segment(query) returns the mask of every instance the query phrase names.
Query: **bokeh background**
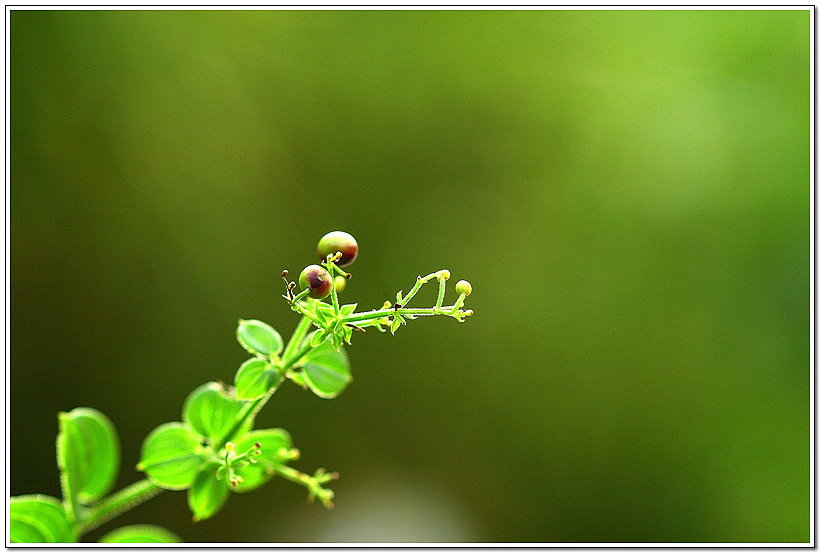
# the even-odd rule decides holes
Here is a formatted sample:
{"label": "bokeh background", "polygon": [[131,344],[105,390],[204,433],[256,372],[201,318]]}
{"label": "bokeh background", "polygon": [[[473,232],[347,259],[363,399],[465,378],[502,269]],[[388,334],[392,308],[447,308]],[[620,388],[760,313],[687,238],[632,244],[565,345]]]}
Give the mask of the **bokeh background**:
{"label": "bokeh background", "polygon": [[[156,425],[178,419],[185,395],[207,380],[230,381],[246,355],[233,338],[238,318],[261,318],[288,336],[298,321],[282,299],[281,269],[296,273],[314,259],[317,238],[333,228],[353,232],[362,248],[343,300],[369,309],[411,287],[416,276],[444,268],[472,282],[474,315],[464,325],[446,317],[415,321],[395,334],[359,334],[349,351],[355,382],[332,402],[286,384],[258,417],[258,427],[286,427],[303,454],[296,466],[308,473],[321,466],[341,472],[334,511],[306,502],[306,490],[278,478],[253,494],[234,496],[214,519],[192,524],[184,493],[167,492],[86,536],[91,541],[120,524],[160,523],[190,542],[802,542],[810,539],[810,10],[265,11],[12,11],[10,17],[10,494],[60,493],[54,453],[57,411],[85,405],[104,411],[118,428],[124,452],[119,487],[134,482],[141,441]],[[435,285],[418,298],[433,305]]]}

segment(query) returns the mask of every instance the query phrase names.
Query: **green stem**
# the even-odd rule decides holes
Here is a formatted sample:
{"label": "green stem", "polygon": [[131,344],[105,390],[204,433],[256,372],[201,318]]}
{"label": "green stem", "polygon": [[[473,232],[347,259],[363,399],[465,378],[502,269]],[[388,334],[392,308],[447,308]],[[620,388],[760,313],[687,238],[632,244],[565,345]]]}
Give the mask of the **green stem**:
{"label": "green stem", "polygon": [[331,294],[332,304],[335,316],[339,316],[339,304],[336,289],[335,282],[332,282],[331,287]]}
{"label": "green stem", "polygon": [[439,288],[437,300],[435,307],[436,310],[440,309],[445,295],[446,284],[446,280],[442,277],[439,281]]}
{"label": "green stem", "polygon": [[304,486],[309,490],[310,498],[317,497],[328,509],[333,507],[332,499],[334,495],[333,491],[322,487],[322,484],[326,483],[338,477],[336,474],[323,473],[322,468],[313,476],[308,475],[297,470],[285,464],[276,464],[275,469],[276,473],[293,482]]}
{"label": "green stem", "polygon": [[406,306],[408,302],[412,299],[424,283],[428,281],[437,276],[438,272],[434,272],[424,277],[418,277],[416,282],[413,287],[407,295],[403,300],[402,303]]}
{"label": "green stem", "polygon": [[283,370],[282,374],[286,375],[288,370],[302,357],[312,349],[311,345],[310,340],[306,340],[300,349],[299,349],[289,357],[283,360]]}
{"label": "green stem", "polygon": [[303,316],[296,328],[285,349],[282,355],[283,362],[289,358],[302,341],[312,325],[312,321],[308,316]]}
{"label": "green stem", "polygon": [[159,494],[163,489],[154,484],[147,479],[143,479],[106,498],[96,505],[86,510],[76,524],[76,530],[78,537],[98,527],[112,518]]}
{"label": "green stem", "polygon": [[460,294],[457,300],[453,306],[452,307],[452,311],[453,315],[457,311],[463,306],[466,296],[467,295],[463,293],[461,294]]}
{"label": "green stem", "polygon": [[344,323],[363,321],[367,321],[393,315],[397,312],[403,315],[409,314],[422,316],[429,315],[437,315],[441,314],[448,315],[452,315],[457,309],[453,310],[454,306],[448,306],[436,308],[400,308],[397,310],[393,308],[387,308],[359,313],[355,313],[340,320]]}
{"label": "green stem", "polygon": [[293,310],[300,312],[304,316],[309,318],[318,325],[320,324],[318,320],[315,315],[306,309],[298,302],[295,302],[291,304]]}
{"label": "green stem", "polygon": [[264,405],[276,390],[283,380],[281,375],[279,381],[263,396],[245,405],[237,416],[229,431],[225,435],[213,448],[213,452],[218,452],[227,442],[231,441],[239,430],[248,419],[256,414]]}
{"label": "green stem", "polygon": [[311,318],[306,314],[297,326],[283,354],[281,365],[277,367],[279,374],[279,379],[264,396],[246,404],[237,416],[234,423],[224,437],[214,446],[214,451],[219,451],[227,442],[231,440],[248,419],[260,411],[285,379],[290,368],[311,349],[310,341],[305,341],[298,350],[296,344],[303,341],[304,337],[311,325]]}

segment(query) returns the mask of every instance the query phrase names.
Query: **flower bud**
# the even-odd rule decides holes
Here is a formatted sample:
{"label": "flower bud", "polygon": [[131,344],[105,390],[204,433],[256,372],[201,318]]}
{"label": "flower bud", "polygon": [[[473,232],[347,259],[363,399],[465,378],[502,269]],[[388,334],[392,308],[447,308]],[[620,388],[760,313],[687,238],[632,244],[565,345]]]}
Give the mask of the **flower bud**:
{"label": "flower bud", "polygon": [[472,291],[472,286],[467,280],[461,280],[456,283],[455,289],[456,293],[460,294],[464,294],[465,296],[469,296]]}

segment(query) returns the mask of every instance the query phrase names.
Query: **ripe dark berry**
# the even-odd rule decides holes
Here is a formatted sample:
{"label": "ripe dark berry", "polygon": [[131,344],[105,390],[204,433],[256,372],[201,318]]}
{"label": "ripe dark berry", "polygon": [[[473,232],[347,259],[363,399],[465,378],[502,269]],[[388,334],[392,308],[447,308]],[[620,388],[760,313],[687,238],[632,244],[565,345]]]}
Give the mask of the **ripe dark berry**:
{"label": "ripe dark berry", "polygon": [[341,252],[342,256],[335,264],[341,267],[351,264],[355,259],[358,253],[358,244],[352,235],[342,231],[332,231],[323,236],[318,243],[317,252],[320,260],[325,261],[328,255]]}
{"label": "ripe dark berry", "polygon": [[308,295],[312,298],[317,299],[321,299],[325,297],[330,293],[331,289],[332,278],[326,269],[318,265],[308,265],[301,273],[299,279],[300,286],[303,290],[307,289],[311,290]]}

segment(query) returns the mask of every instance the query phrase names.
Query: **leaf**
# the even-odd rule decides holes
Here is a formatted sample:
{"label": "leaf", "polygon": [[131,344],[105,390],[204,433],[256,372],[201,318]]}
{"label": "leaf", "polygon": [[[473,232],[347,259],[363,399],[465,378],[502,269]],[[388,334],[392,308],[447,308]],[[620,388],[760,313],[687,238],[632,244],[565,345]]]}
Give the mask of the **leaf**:
{"label": "leaf", "polygon": [[352,379],[350,372],[350,364],[344,349],[335,350],[331,343],[327,342],[312,350],[305,356],[304,379],[309,388],[318,396],[324,398],[334,398],[340,394]]}
{"label": "leaf", "polygon": [[25,496],[12,497],[9,502],[9,538],[11,543],[73,543],[77,541],[75,534],[69,522],[65,511],[60,501],[54,497],[43,495],[23,495]]}
{"label": "leaf", "polygon": [[329,335],[326,331],[322,330],[318,330],[313,333],[310,341],[311,347],[315,348],[322,344],[326,340]]}
{"label": "leaf", "polygon": [[77,408],[68,413],[58,414],[59,430],[57,441],[57,453],[58,467],[62,473],[64,491],[81,504],[90,504],[103,497],[112,489],[118,473],[120,460],[120,447],[117,433],[111,421],[100,412],[89,408]]}
{"label": "leaf", "polygon": [[402,321],[397,313],[393,318],[390,324],[390,328],[391,334],[395,335],[395,332],[401,324]]}
{"label": "leaf", "polygon": [[320,322],[323,326],[327,324],[327,321],[335,319],[335,314],[332,306],[326,303],[322,302],[315,302],[315,313]]}
{"label": "leaf", "polygon": [[107,533],[98,540],[99,543],[179,543],[183,540],[173,533],[166,529],[155,525],[139,524],[122,527]]}
{"label": "leaf", "polygon": [[340,307],[340,313],[341,317],[346,317],[352,315],[357,307],[357,302],[352,304],[347,304]]}
{"label": "leaf", "polygon": [[272,368],[271,364],[263,359],[255,358],[250,358],[242,364],[237,372],[235,379],[236,392],[238,400],[255,400],[265,395],[273,387],[278,383],[279,376],[276,370]]}
{"label": "leaf", "polygon": [[257,442],[261,445],[260,454],[255,457],[256,462],[236,470],[242,481],[235,487],[230,489],[235,492],[243,493],[255,490],[271,479],[275,474],[275,465],[285,465],[291,458],[288,454],[292,446],[291,436],[283,429],[264,429],[247,433],[236,445],[236,451],[240,454],[254,447]]}
{"label": "leaf", "polygon": [[209,382],[198,387],[187,397],[183,406],[182,418],[193,430],[213,443],[221,439],[232,427],[242,407],[240,402],[229,394],[223,385],[215,382]]}
{"label": "leaf", "polygon": [[152,431],[143,443],[141,459],[136,469],[145,472],[151,482],[165,489],[178,490],[189,488],[192,484],[200,466],[204,460],[200,453],[202,448],[198,437],[191,432],[187,426],[180,422],[172,422],[161,425]]}
{"label": "leaf", "polygon": [[338,351],[341,347],[343,339],[343,336],[337,332],[331,335],[331,343],[334,349]]}
{"label": "leaf", "polygon": [[229,495],[228,484],[224,477],[217,479],[216,471],[220,464],[214,461],[203,466],[196,475],[192,486],[188,493],[188,505],[194,515],[193,520],[196,522],[210,518],[220,510],[227,500]]}
{"label": "leaf", "polygon": [[268,324],[258,320],[240,320],[236,332],[237,339],[241,346],[252,354],[267,357],[279,354],[283,348],[283,342],[279,333]]}
{"label": "leaf", "polygon": [[315,311],[315,313],[318,323],[319,326],[324,327],[327,325],[327,317],[324,311],[317,308]]}
{"label": "leaf", "polygon": [[342,327],[342,330],[344,338],[344,339],[347,343],[349,346],[351,344],[351,340],[353,329],[350,327],[346,325]]}

